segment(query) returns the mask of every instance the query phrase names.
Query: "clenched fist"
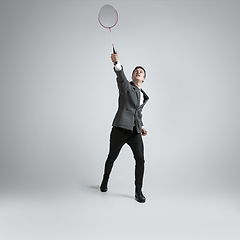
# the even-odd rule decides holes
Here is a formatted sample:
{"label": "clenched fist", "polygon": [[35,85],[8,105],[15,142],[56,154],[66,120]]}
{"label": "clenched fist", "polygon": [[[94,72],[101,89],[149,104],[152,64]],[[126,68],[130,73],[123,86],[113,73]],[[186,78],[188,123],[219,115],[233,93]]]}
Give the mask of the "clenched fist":
{"label": "clenched fist", "polygon": [[117,64],[119,57],[117,52],[114,54],[115,53],[111,54],[111,59],[115,66]]}

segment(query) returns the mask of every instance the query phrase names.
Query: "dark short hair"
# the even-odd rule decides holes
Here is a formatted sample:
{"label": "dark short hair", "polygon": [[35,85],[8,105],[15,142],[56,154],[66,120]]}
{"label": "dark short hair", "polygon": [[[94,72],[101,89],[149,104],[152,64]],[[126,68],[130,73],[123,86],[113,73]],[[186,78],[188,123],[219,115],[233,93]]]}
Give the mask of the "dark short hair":
{"label": "dark short hair", "polygon": [[146,78],[146,73],[145,69],[141,66],[136,66],[133,71],[132,74],[133,76],[134,71],[138,68],[142,69],[143,70],[145,74],[144,73],[144,78]]}

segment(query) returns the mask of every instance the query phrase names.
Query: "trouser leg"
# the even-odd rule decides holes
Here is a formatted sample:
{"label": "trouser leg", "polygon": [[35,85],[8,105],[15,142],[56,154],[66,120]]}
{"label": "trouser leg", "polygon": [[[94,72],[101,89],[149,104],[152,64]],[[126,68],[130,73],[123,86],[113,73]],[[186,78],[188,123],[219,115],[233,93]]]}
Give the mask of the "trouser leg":
{"label": "trouser leg", "polygon": [[145,163],[144,156],[144,147],[142,139],[142,135],[139,133],[140,134],[135,134],[133,137],[129,139],[128,144],[132,150],[134,156],[135,162],[135,184],[136,190],[141,190],[143,184],[144,168]]}
{"label": "trouser leg", "polygon": [[113,165],[115,161],[118,156],[121,149],[125,143],[125,141],[124,136],[122,132],[115,128],[113,128],[110,135],[110,142],[109,153],[106,161],[105,164],[103,179],[103,181],[107,183],[108,180],[113,167]]}

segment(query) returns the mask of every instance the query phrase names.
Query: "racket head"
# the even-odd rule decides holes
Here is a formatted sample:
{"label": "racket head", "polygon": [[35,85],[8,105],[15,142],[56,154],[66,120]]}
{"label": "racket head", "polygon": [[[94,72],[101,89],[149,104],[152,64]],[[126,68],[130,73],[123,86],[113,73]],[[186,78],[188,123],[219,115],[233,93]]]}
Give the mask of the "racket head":
{"label": "racket head", "polygon": [[101,26],[105,28],[111,29],[112,28],[117,24],[118,20],[118,13],[115,8],[110,5],[104,5],[100,10],[98,15],[98,19]]}

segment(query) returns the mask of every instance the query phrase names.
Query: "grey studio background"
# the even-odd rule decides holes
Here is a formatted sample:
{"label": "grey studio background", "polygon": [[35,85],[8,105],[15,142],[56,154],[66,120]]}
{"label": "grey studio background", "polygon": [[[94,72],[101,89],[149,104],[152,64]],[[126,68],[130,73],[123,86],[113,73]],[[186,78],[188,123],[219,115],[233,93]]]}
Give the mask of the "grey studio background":
{"label": "grey studio background", "polygon": [[[0,82],[0,106],[1,110],[0,129],[0,209],[0,238],[4,240],[27,239],[131,239],[196,240],[221,239],[234,240],[240,237],[239,225],[240,221],[239,201],[240,117],[239,110],[240,70],[239,66],[240,42],[239,24],[240,1],[234,1],[91,1],[55,0],[9,1],[1,0],[0,5]],[[119,22],[112,30],[115,46],[126,74],[130,81],[132,69],[137,65],[143,65],[147,71],[147,77],[143,87],[151,98],[143,111],[143,120],[149,136],[144,137],[146,165],[144,191],[147,198],[147,204],[138,204],[134,199],[134,162],[130,148],[124,147],[114,167],[107,195],[98,191],[103,172],[103,166],[107,156],[111,125],[117,106],[117,87],[110,57],[112,49],[109,31],[101,27],[97,18],[98,11],[104,4],[112,4],[119,12]]]}

